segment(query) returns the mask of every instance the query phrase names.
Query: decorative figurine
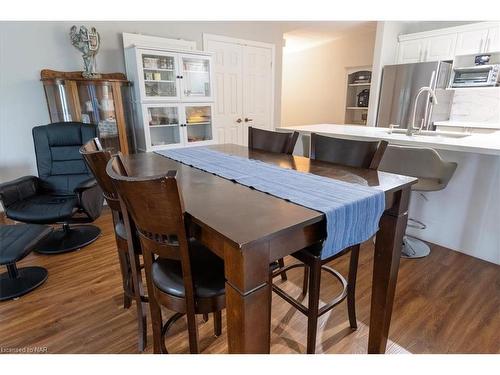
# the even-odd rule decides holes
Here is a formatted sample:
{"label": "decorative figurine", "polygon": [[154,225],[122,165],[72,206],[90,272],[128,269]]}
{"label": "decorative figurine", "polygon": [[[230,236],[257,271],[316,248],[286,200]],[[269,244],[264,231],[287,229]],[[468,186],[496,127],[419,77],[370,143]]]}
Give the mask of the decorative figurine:
{"label": "decorative figurine", "polygon": [[101,77],[96,72],[96,64],[95,57],[98,52],[100,44],[100,37],[95,27],[91,27],[89,31],[86,26],[81,26],[77,34],[77,26],[75,25],[71,27],[70,34],[71,41],[73,46],[83,53],[82,57],[84,61],[84,71],[82,72],[82,76],[88,79]]}

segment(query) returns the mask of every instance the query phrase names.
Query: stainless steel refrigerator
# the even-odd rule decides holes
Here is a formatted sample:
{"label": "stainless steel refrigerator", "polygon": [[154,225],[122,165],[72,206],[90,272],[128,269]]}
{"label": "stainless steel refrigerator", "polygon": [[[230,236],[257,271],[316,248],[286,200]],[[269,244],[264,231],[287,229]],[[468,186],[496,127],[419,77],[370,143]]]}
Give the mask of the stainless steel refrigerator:
{"label": "stainless steel refrigerator", "polygon": [[393,124],[405,129],[409,127],[413,119],[413,111],[416,95],[421,87],[428,86],[435,90],[437,98],[437,104],[431,102],[429,93],[421,96],[418,102],[415,120],[415,126],[419,127],[423,124],[423,128],[432,130],[434,121],[448,120],[452,97],[452,91],[446,90],[449,80],[452,64],[448,62],[435,62],[389,65],[383,67],[376,126],[383,127],[388,127]]}

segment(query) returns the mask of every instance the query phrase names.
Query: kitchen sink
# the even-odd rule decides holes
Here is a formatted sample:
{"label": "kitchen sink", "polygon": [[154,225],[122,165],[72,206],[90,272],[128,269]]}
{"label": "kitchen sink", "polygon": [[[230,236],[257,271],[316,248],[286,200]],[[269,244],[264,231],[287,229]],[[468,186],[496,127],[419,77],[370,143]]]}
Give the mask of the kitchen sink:
{"label": "kitchen sink", "polygon": [[[435,137],[456,138],[463,138],[467,137],[471,135],[470,133],[460,132],[437,131],[422,130],[422,131],[415,133],[413,133],[412,137],[417,137],[421,136],[428,137]],[[389,129],[388,132],[390,134],[402,134],[406,135],[406,129]]]}

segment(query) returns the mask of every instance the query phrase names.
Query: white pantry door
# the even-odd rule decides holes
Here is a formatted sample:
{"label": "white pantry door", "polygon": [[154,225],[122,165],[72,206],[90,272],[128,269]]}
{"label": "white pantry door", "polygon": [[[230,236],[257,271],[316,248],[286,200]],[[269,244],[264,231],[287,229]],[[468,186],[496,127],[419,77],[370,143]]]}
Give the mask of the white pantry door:
{"label": "white pantry door", "polygon": [[214,78],[215,98],[214,125],[217,143],[241,143],[242,137],[243,90],[242,85],[242,45],[211,40],[207,40],[205,48],[206,50],[214,53],[213,60],[215,80]]}
{"label": "white pantry door", "polygon": [[204,35],[204,49],[214,54],[213,62],[215,75],[215,102],[214,125],[218,143],[233,143],[247,146],[248,126],[271,130],[273,129],[273,108],[274,104],[273,81],[273,60],[274,50],[272,45],[268,46],[262,43],[211,35]]}
{"label": "white pantry door", "polygon": [[249,46],[243,48],[243,110],[244,121],[243,138],[242,145],[248,145],[248,126],[269,130],[273,130],[272,117],[272,107],[274,104],[272,97],[272,50],[268,48]]}

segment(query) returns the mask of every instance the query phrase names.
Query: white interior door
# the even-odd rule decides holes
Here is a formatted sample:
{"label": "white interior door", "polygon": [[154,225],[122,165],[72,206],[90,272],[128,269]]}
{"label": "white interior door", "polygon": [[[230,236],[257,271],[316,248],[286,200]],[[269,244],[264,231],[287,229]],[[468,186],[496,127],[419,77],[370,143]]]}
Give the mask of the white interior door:
{"label": "white interior door", "polygon": [[274,104],[272,97],[273,80],[272,73],[272,49],[252,46],[244,46],[243,51],[243,138],[241,144],[248,145],[248,126],[271,130],[273,129],[272,118],[272,107]]}
{"label": "white interior door", "polygon": [[274,46],[263,43],[204,34],[204,49],[213,53],[214,80],[215,98],[214,126],[217,143],[233,143],[247,146],[248,125],[264,129],[273,129],[273,117],[274,99],[273,82],[274,78],[273,69]]}
{"label": "white interior door", "polygon": [[241,144],[243,135],[242,118],[243,109],[242,62],[242,46],[237,44],[211,40],[207,40],[205,47],[206,50],[214,53],[213,59],[214,71],[215,104],[214,119],[214,126],[217,143],[230,143]]}

